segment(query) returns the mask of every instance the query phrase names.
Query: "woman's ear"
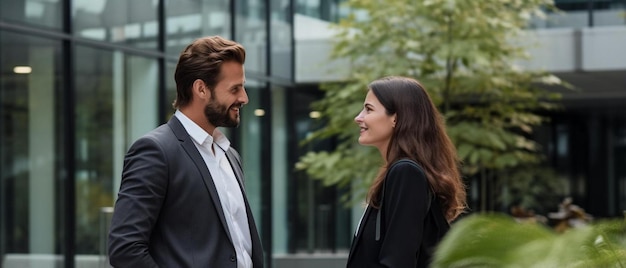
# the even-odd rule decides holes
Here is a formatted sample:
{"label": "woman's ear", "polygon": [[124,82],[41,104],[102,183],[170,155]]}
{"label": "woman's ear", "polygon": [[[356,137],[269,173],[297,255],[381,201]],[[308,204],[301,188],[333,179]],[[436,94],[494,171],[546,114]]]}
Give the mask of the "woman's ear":
{"label": "woman's ear", "polygon": [[396,125],[397,118],[397,114],[394,114],[391,119],[392,119],[392,127],[395,127]]}

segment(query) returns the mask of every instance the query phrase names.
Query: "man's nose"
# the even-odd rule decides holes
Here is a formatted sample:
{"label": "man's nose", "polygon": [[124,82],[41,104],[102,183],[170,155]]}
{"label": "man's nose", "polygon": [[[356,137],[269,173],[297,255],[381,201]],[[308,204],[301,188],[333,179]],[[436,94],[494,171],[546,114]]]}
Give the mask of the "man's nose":
{"label": "man's nose", "polygon": [[241,91],[242,93],[239,97],[239,102],[241,102],[243,104],[247,104],[249,102],[249,98],[248,97],[247,92],[244,87],[244,89]]}

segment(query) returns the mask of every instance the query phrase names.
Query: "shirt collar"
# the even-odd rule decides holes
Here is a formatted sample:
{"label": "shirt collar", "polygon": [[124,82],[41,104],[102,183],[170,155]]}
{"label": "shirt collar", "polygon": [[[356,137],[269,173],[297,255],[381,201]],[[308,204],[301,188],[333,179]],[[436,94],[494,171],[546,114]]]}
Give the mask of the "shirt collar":
{"label": "shirt collar", "polygon": [[199,145],[206,145],[210,146],[214,142],[224,151],[229,150],[230,142],[226,136],[216,127],[212,136],[208,133],[179,110],[176,110],[175,115],[179,120],[192,139]]}
{"label": "shirt collar", "polygon": [[216,128],[214,131],[213,135],[213,139],[216,145],[222,149],[225,153],[229,148],[230,146],[230,142],[228,139],[219,129],[220,128]]}

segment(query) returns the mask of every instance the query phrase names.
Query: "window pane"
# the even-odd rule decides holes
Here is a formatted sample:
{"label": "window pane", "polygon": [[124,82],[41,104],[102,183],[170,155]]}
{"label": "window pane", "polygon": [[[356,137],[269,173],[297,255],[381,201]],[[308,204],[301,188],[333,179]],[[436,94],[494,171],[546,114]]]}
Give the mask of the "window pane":
{"label": "window pane", "polygon": [[295,0],[295,12],[306,16],[315,18],[327,21],[337,22],[341,17],[346,17],[348,13],[348,8],[342,3],[347,2],[344,0]]}
{"label": "window pane", "polygon": [[121,77],[114,77],[113,66],[119,61],[119,57],[114,58],[114,54],[111,52],[82,47],[78,47],[76,51],[76,69],[75,82],[77,86],[75,115],[76,129],[76,165],[76,248],[77,254],[98,254],[100,235],[97,228],[100,208],[113,206],[112,187],[113,167],[113,105],[114,87],[120,85],[114,80]]}
{"label": "window pane", "polygon": [[613,25],[626,25],[626,20],[623,13],[626,9],[626,0],[555,0],[555,6],[565,13],[550,13],[547,21],[536,20],[534,26],[550,28],[562,27],[569,28],[580,28]]}
{"label": "window pane", "polygon": [[259,0],[243,0],[236,3],[236,40],[246,48],[246,71],[250,71],[262,74],[266,74],[266,63],[267,57],[266,48],[267,44],[266,40],[267,34],[266,27],[267,19],[265,13],[266,8],[265,1]]}
{"label": "window pane", "polygon": [[292,16],[290,13],[290,0],[272,0],[272,13],[271,44],[272,48],[271,53],[271,75],[287,79],[291,79],[293,70],[292,51]]}
{"label": "window pane", "polygon": [[152,49],[157,49],[158,33],[158,21],[156,21],[159,1],[147,0],[73,0],[72,4],[74,24],[74,31],[79,36],[91,39],[131,45],[139,48]]}
{"label": "window pane", "polygon": [[271,251],[270,243],[272,233],[270,200],[272,199],[271,194],[272,178],[270,172],[271,167],[270,142],[270,117],[268,104],[269,91],[266,83],[259,82],[259,80],[247,79],[245,87],[248,95],[249,101],[241,110],[241,123],[237,131],[232,131],[238,134],[234,146],[241,154],[246,183],[245,187],[247,196],[265,252]]}
{"label": "window pane", "polygon": [[271,210],[272,214],[272,251],[273,255],[283,255],[288,253],[288,229],[289,225],[288,212],[288,198],[289,194],[288,187],[290,176],[293,166],[289,160],[289,146],[288,131],[289,127],[288,122],[288,114],[286,108],[286,96],[289,89],[277,87],[272,87],[271,94],[271,160],[272,170],[271,179],[272,191],[271,202],[272,206]]}
{"label": "window pane", "polygon": [[157,122],[157,84],[158,66],[156,60],[126,55],[120,52],[114,52],[79,46],[76,51],[76,83],[77,87],[76,98],[76,165],[76,254],[103,254],[103,249],[100,245],[106,238],[106,221],[101,221],[103,209],[113,206],[119,185],[124,155],[130,143],[156,126]]}
{"label": "window pane", "polygon": [[217,35],[230,39],[231,24],[230,22],[231,18],[229,9],[230,5],[230,0],[166,0],[166,49],[167,53],[177,57],[182,50],[193,40],[202,36]]}
{"label": "window pane", "polygon": [[62,118],[62,110],[65,105],[61,96],[63,88],[62,73],[60,66],[60,43],[48,40],[36,38],[0,31],[0,100],[0,267],[52,267],[63,264],[61,258],[64,232],[62,194],[58,191],[62,187],[63,161],[63,140],[64,122]]}
{"label": "window pane", "polygon": [[263,202],[262,189],[263,178],[270,184],[271,179],[262,177],[264,167],[262,160],[264,151],[262,147],[263,141],[268,139],[267,133],[263,131],[263,126],[267,124],[265,113],[267,108],[263,106],[262,99],[262,94],[268,94],[264,84],[251,79],[247,79],[245,87],[249,98],[249,103],[245,105],[241,111],[241,122],[239,128],[241,135],[239,142],[241,148],[234,148],[241,153],[244,170],[247,196],[256,221],[256,225],[260,235],[263,237],[262,231],[263,231],[261,210]]}
{"label": "window pane", "polygon": [[621,211],[626,218],[626,116],[616,116],[614,131],[614,153],[613,157],[614,161],[614,175],[616,182],[615,181],[617,212]]}
{"label": "window pane", "polygon": [[175,81],[174,76],[176,65],[175,63],[168,62],[166,66],[166,92],[165,103],[162,104],[165,110],[165,118],[161,118],[162,122],[165,122],[169,120],[173,114],[174,114],[175,110],[172,105],[177,95],[177,90]]}
{"label": "window pane", "polygon": [[[290,221],[289,234],[289,253],[307,252],[308,253],[345,251],[349,248],[354,228],[350,221],[351,211],[340,200],[341,196],[347,191],[337,186],[326,186],[320,181],[310,177],[303,171],[296,171],[288,182],[289,196],[288,208]],[[294,141],[290,147],[290,154],[294,156],[293,161],[297,161],[300,157],[311,151],[329,151],[335,146],[335,141],[331,139],[310,143],[303,147],[299,144],[315,131],[319,129],[326,123],[312,116],[311,103],[320,98],[322,93],[316,89],[300,88],[291,92],[287,102],[290,106],[288,113],[291,117],[290,126]],[[359,216],[362,211],[359,207]],[[291,162],[292,167],[296,164]]]}
{"label": "window pane", "polygon": [[7,0],[2,0],[0,3],[0,18],[10,21],[14,21],[39,26],[43,26],[47,28],[51,28],[60,30],[62,27],[62,9],[61,0]]}
{"label": "window pane", "polygon": [[593,3],[594,7],[593,14],[593,26],[599,26],[626,25],[626,0],[594,0]]}

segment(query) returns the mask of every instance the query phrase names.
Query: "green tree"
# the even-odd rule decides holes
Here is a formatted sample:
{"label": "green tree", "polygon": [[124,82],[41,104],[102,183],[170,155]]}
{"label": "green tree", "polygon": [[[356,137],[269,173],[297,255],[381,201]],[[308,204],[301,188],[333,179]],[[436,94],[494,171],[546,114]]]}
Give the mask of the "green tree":
{"label": "green tree", "polygon": [[339,144],[334,151],[309,152],[300,159],[296,167],[328,185],[343,185],[354,184],[352,188],[361,191],[375,176],[380,163],[378,151],[357,145],[358,130],[352,120],[361,108],[368,82],[384,76],[397,75],[413,77],[422,82],[446,119],[448,133],[457,147],[458,154],[463,163],[464,176],[481,176],[484,185],[495,182],[502,171],[539,164],[541,159],[538,145],[529,138],[534,128],[546,119],[537,113],[557,106],[553,103],[559,96],[539,88],[540,84],[562,84],[558,78],[543,72],[522,70],[516,63],[526,58],[526,50],[532,38],[526,30],[530,20],[544,15],[544,10],[553,9],[551,0],[427,0],[421,1],[399,0],[347,0],[350,10],[358,10],[360,14],[368,14],[363,18],[352,14],[335,25],[337,32],[332,58],[349,60],[351,68],[345,81],[338,83],[328,83],[321,85],[326,97],[314,104],[314,108],[322,112],[322,118],[328,123],[305,142],[335,137]]}

